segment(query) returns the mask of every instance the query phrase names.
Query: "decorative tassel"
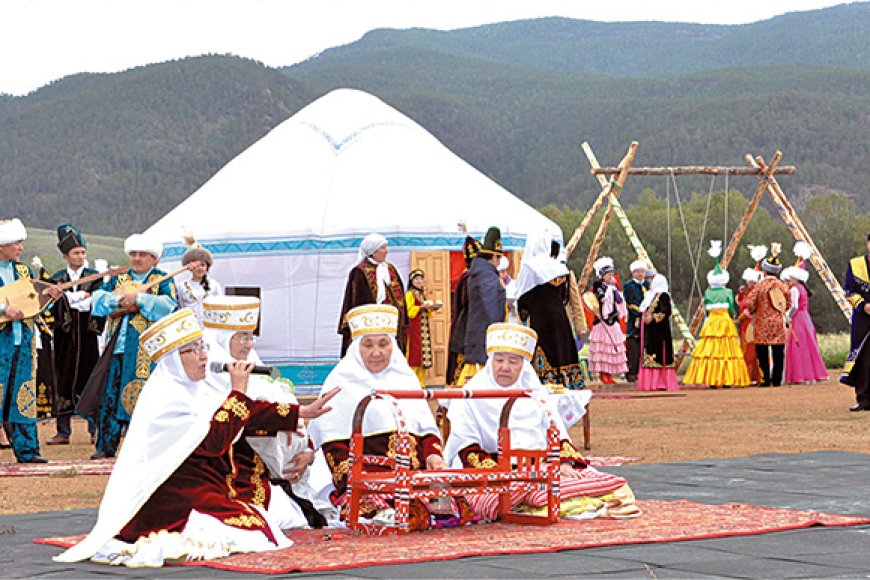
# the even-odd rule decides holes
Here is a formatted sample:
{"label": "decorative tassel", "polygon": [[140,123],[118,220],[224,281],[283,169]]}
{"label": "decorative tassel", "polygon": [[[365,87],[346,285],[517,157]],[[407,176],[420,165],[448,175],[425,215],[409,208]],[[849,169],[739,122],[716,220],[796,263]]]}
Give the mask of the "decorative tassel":
{"label": "decorative tassel", "polygon": [[711,240],[710,243],[711,244],[708,253],[712,258],[717,258],[721,255],[722,247],[722,240]]}

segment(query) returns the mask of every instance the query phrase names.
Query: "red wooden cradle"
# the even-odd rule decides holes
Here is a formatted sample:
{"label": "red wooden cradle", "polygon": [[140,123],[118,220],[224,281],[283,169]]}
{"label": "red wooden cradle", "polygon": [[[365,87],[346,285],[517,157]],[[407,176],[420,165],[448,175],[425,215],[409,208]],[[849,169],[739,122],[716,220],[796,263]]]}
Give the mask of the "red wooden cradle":
{"label": "red wooden cradle", "polygon": [[[418,391],[376,390],[360,401],[354,414],[350,451],[350,466],[347,484],[349,505],[347,523],[351,529],[370,534],[400,534],[409,532],[409,504],[414,498],[426,502],[433,498],[495,493],[500,495],[499,512],[501,521],[521,524],[546,525],[558,522],[560,498],[560,437],[553,416],[542,400],[529,391],[514,389],[484,389],[471,391],[464,389],[427,390]],[[499,448],[497,467],[491,468],[467,468],[436,471],[410,469],[408,426],[396,399],[456,399],[460,398],[508,398],[501,412],[498,438]],[[548,446],[546,450],[514,449],[511,445],[508,421],[512,407],[518,398],[530,398],[542,406],[549,420],[547,435]],[[395,458],[379,456],[364,455],[362,424],[367,407],[375,398],[388,401],[396,421],[398,437]],[[359,521],[360,500],[367,495],[392,496],[395,512],[395,526],[384,526]],[[547,490],[547,513],[541,516],[511,512],[510,492]],[[387,467],[392,471],[365,471],[366,464]]]}

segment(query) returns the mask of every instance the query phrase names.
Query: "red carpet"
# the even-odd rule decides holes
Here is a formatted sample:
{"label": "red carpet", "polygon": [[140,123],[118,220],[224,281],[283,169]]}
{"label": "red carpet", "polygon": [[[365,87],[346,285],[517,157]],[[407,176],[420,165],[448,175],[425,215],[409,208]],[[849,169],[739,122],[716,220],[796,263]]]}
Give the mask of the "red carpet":
{"label": "red carpet", "polygon": [[[80,475],[110,475],[115,459],[106,459],[104,460],[53,460],[46,464],[29,464],[7,463],[0,462],[0,477],[42,476],[49,477],[72,477]],[[639,461],[639,457],[611,456],[613,457],[587,455],[586,458],[593,467],[607,467],[618,466]]]}
{"label": "red carpet", "polygon": [[106,475],[110,474],[114,465],[114,459],[94,460],[51,460],[45,464],[38,464],[0,463],[0,477],[35,476],[64,477],[71,477],[79,475]]}
{"label": "red carpet", "polygon": [[[292,532],[290,536],[296,544],[291,548],[268,553],[235,555],[216,561],[184,564],[241,572],[272,574],[340,570],[374,565],[399,564],[499,554],[543,553],[582,548],[645,543],[657,543],[766,533],[815,526],[850,526],[870,523],[869,518],[760,507],[746,504],[707,505],[682,500],[676,502],[654,501],[638,501],[645,514],[639,518],[628,520],[564,520],[553,526],[523,526],[497,523],[413,533],[399,538],[392,536],[354,536],[342,530]],[[79,541],[79,537],[37,539],[36,543],[67,547]]]}

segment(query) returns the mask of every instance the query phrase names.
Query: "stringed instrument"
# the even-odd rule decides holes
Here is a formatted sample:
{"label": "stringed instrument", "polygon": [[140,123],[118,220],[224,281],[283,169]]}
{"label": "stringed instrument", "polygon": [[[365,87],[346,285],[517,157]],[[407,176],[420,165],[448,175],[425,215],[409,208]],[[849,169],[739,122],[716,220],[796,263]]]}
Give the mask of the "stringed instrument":
{"label": "stringed instrument", "polygon": [[[55,284],[41,280],[30,278],[20,278],[11,284],[0,287],[0,303],[5,303],[7,307],[15,307],[21,310],[25,319],[34,317],[43,311],[51,303],[52,299],[45,291],[50,287],[54,287],[62,291],[108,276],[112,276],[124,272],[126,268],[116,267],[101,273],[92,274],[76,280],[60,284]],[[0,323],[8,322],[12,319],[5,315],[0,315]]]}
{"label": "stringed instrument", "polygon": [[[192,270],[194,266],[195,262],[191,263],[159,278],[149,282],[141,283],[131,279],[117,286],[112,292],[114,295],[121,296],[145,292],[167,280],[187,270]],[[110,314],[110,318],[119,318],[128,314],[132,314],[139,311],[139,307],[134,304],[122,308]]]}

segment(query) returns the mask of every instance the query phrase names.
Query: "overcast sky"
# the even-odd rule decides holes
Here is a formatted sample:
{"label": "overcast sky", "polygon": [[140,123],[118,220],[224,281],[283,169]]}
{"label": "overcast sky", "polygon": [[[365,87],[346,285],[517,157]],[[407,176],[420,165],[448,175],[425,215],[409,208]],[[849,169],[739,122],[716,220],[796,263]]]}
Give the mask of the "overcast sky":
{"label": "overcast sky", "polygon": [[208,53],[232,54],[253,58],[271,66],[291,65],[330,47],[354,42],[372,28],[421,28],[454,29],[494,22],[550,16],[606,21],[654,20],[726,24],[738,24],[767,19],[786,12],[807,10],[842,4],[842,0],[605,0],[434,0],[165,0],[0,0],[0,93],[25,94],[61,77],[80,72],[114,72],[145,64]]}

